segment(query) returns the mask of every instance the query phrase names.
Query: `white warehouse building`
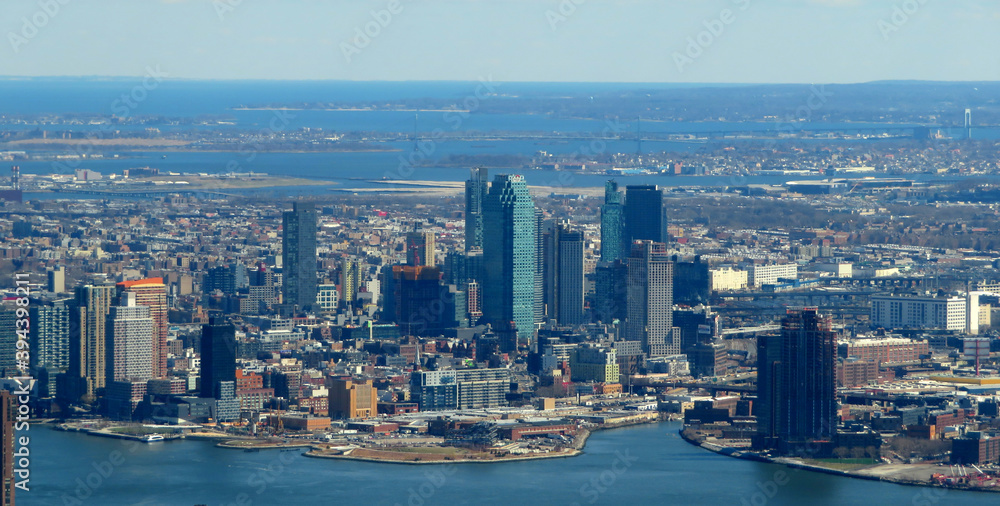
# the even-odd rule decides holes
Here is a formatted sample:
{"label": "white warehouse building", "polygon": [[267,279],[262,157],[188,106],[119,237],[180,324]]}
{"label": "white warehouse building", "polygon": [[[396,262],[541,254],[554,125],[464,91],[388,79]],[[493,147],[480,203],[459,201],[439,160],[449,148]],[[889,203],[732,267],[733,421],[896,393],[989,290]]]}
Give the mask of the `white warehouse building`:
{"label": "white warehouse building", "polygon": [[777,284],[779,279],[797,279],[798,273],[798,264],[792,263],[786,263],[782,264],[760,265],[751,266],[749,270],[749,283],[753,286],[758,288],[766,284]]}
{"label": "white warehouse building", "polygon": [[711,287],[711,291],[718,291],[741,290],[747,288],[748,284],[748,272],[736,270],[729,266],[725,266],[714,269],[710,269]]}

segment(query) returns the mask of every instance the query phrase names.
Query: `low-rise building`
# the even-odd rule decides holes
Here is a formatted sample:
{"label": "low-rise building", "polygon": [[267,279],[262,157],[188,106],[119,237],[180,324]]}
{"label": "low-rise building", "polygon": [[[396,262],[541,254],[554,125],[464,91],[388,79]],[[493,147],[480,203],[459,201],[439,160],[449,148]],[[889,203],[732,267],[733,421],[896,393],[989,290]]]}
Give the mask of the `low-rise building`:
{"label": "low-rise building", "polygon": [[329,390],[329,400],[328,407],[330,416],[334,419],[362,419],[377,416],[377,409],[378,403],[377,390],[374,386],[372,380],[358,381],[347,379],[338,379],[332,378],[327,380],[327,386]]}
{"label": "low-rise building", "polygon": [[724,291],[741,290],[747,288],[748,284],[748,274],[746,271],[736,270],[728,266],[725,266],[714,269],[710,269],[711,291]]}
{"label": "low-rise building", "polygon": [[929,345],[927,341],[899,338],[861,338],[857,339],[842,340],[838,344],[838,356],[845,359],[851,358],[874,361],[878,365],[897,364],[921,361],[922,357],[930,356]]}
{"label": "low-rise building", "polygon": [[[936,329],[962,331],[966,329],[966,298],[954,296],[908,295],[885,295],[872,295],[871,322],[873,326],[891,329]],[[978,323],[978,311],[976,317]]]}

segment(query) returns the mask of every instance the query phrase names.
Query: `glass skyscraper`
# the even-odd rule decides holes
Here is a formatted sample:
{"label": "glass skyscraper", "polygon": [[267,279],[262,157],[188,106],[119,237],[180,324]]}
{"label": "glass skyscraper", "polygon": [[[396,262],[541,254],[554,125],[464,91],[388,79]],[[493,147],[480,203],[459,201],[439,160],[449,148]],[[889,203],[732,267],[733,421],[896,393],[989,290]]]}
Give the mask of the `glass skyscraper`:
{"label": "glass skyscraper", "polygon": [[656,185],[628,185],[626,189],[626,195],[624,209],[625,239],[629,249],[634,241],[643,240],[666,243],[668,236],[666,231],[667,225],[666,213],[663,204],[663,191]]}
{"label": "glass skyscraper", "polygon": [[623,260],[628,256],[624,234],[624,211],[623,192],[619,190],[617,182],[610,180],[605,183],[605,203],[601,208],[601,262],[612,262],[616,260]]}
{"label": "glass skyscraper", "polygon": [[469,179],[465,185],[465,251],[483,248],[483,240],[484,224],[483,220],[484,202],[488,193],[488,176],[487,169],[481,168],[473,168]]}
{"label": "glass skyscraper", "polygon": [[508,322],[513,322],[520,336],[532,336],[535,317],[537,253],[537,221],[534,203],[522,175],[497,175],[483,204],[484,237],[483,242],[484,284],[483,299],[483,317],[496,327]]}
{"label": "glass skyscraper", "polygon": [[317,230],[317,217],[314,204],[306,202],[294,202],[292,211],[283,212],[282,257],[284,271],[282,280],[284,300],[284,304],[297,305],[300,310],[310,310],[315,306],[317,298],[316,240]]}
{"label": "glass skyscraper", "polygon": [[223,382],[236,382],[236,352],[235,327],[230,323],[216,322],[214,319],[202,327],[201,351],[201,398],[220,398],[220,390]]}
{"label": "glass skyscraper", "polygon": [[558,240],[558,281],[557,285],[558,295],[558,306],[557,319],[560,324],[579,325],[587,323],[584,312],[584,294],[585,290],[584,271],[584,235],[582,231],[571,231],[567,229],[560,232]]}

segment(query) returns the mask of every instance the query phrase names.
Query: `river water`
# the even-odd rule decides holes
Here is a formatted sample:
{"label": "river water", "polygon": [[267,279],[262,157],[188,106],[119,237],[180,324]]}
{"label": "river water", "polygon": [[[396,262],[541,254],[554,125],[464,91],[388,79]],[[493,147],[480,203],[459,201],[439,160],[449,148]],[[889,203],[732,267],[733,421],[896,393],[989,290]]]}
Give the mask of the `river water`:
{"label": "river water", "polygon": [[36,426],[31,429],[31,492],[18,492],[18,505],[94,504],[99,505],[167,505],[376,504],[421,506],[435,504],[503,505],[644,504],[780,505],[889,504],[923,505],[946,504],[998,504],[1000,495],[903,486],[820,474],[720,456],[684,442],[677,435],[679,424],[671,421],[595,433],[587,443],[584,454],[571,458],[507,463],[417,466],[306,458],[297,451],[263,451],[254,453],[216,448],[210,442],[184,441],[148,444],[62,432]]}

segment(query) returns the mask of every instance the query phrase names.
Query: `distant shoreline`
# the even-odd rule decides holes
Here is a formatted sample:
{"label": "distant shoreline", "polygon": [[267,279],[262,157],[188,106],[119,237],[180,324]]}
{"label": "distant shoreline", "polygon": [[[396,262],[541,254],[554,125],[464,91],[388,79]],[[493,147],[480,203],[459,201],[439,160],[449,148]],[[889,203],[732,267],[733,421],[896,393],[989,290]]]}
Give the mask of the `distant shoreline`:
{"label": "distant shoreline", "polygon": [[234,107],[229,110],[246,111],[314,111],[337,112],[341,111],[350,112],[443,112],[470,113],[470,110],[462,109],[391,109],[369,108],[322,108],[318,107],[314,108],[306,107]]}
{"label": "distant shoreline", "polygon": [[[110,144],[99,146],[105,150],[123,153],[189,153],[193,154],[200,153],[243,153],[248,147],[252,147],[254,152],[283,154],[338,153],[370,153],[397,152],[404,151],[400,148],[390,147],[366,147],[362,149],[336,149],[336,148],[317,150],[269,149],[251,144],[241,145],[228,149],[194,149],[183,146],[129,145],[117,145]],[[51,156],[37,155],[31,160],[36,161],[55,161],[78,160],[83,158],[59,158],[55,155]],[[65,148],[69,149],[81,144],[65,144],[45,144],[45,149]],[[115,160],[110,155],[102,158],[93,158],[93,160],[100,161]]]}
{"label": "distant shoreline", "polygon": [[889,483],[908,486],[936,488],[974,492],[987,492],[1000,493],[1000,487],[983,488],[968,486],[952,486],[925,481],[894,477],[890,475],[863,474],[859,472],[834,469],[807,464],[803,462],[796,462],[785,459],[778,459],[742,452],[735,448],[720,446],[705,442],[704,443],[685,437],[683,428],[677,432],[681,438],[690,444],[725,457],[735,458],[743,460],[780,465],[793,469],[797,469],[844,477]]}

